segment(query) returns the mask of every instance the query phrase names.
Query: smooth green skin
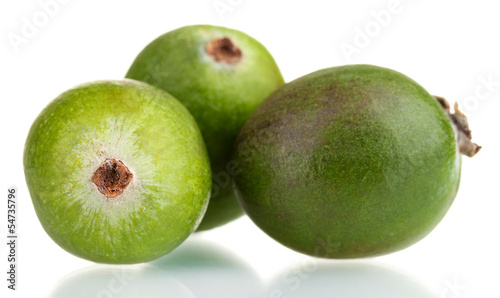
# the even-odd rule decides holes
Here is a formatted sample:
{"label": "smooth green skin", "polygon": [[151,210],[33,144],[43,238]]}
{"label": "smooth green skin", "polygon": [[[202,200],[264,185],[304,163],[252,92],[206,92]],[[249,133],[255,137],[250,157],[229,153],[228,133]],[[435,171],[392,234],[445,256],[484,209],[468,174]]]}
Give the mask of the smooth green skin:
{"label": "smooth green skin", "polygon": [[242,172],[234,180],[238,200],[251,219],[265,232],[280,243],[302,253],[325,258],[353,258],[380,255],[400,250],[420,240],[436,226],[448,210],[458,189],[460,173],[460,155],[457,151],[454,129],[439,103],[417,83],[398,72],[370,65],[350,65],[317,71],[285,85],[263,102],[247,121],[236,142],[238,148],[235,158]]}
{"label": "smooth green skin", "polygon": [[[213,180],[213,191],[207,212],[198,230],[207,230],[224,224],[242,215],[242,211],[235,198],[231,185],[232,173],[238,170],[231,170],[231,159],[233,144],[238,133],[251,113],[259,103],[284,83],[282,76],[274,60],[264,46],[250,36],[236,30],[208,25],[194,25],[180,28],[162,35],[148,45],[137,57],[125,77],[146,82],[166,90],[184,104],[196,119],[205,140],[211,163],[214,177],[220,177],[219,181]],[[242,52],[242,59],[235,65],[218,62],[206,53],[205,46],[213,40],[227,36]]]}
{"label": "smooth green skin", "polygon": [[[34,121],[25,144],[24,165],[26,180],[37,215],[45,230],[54,241],[67,251],[82,258],[96,262],[121,264],[143,262],[155,259],[174,249],[196,229],[207,207],[211,184],[211,176],[208,155],[200,132],[193,118],[184,106],[164,91],[144,83],[131,80],[116,81],[97,81],[81,85],[67,91],[51,102]],[[93,173],[106,157],[120,159],[134,173],[134,178],[124,193],[115,198],[106,198],[91,181]]]}

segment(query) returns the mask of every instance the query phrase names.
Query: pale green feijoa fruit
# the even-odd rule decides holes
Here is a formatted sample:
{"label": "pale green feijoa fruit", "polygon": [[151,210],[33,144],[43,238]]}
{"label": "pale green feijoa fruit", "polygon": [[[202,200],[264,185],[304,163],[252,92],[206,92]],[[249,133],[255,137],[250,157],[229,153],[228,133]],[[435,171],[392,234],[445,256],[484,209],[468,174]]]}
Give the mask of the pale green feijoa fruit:
{"label": "pale green feijoa fruit", "polygon": [[210,166],[202,136],[193,118],[184,106],[173,97],[164,91],[144,83],[131,80],[116,81],[98,81],[80,85],[65,92],[52,101],[40,114],[33,123],[26,141],[24,155],[25,176],[37,215],[44,229],[55,242],[72,254],[95,262],[120,264],[144,262],[160,257],[175,248],[196,229],[207,207],[211,184]]}
{"label": "pale green feijoa fruit", "polygon": [[264,101],[250,117],[239,135],[236,144],[238,149],[235,158],[241,170],[234,180],[238,199],[249,216],[262,230],[281,243],[297,251],[314,256],[330,258],[353,258],[381,255],[408,247],[428,234],[441,220],[453,201],[459,185],[461,153],[472,156],[481,148],[471,142],[466,120],[460,113],[450,114],[448,104],[441,98],[436,99],[417,83],[399,72],[371,65],[349,65],[321,70],[304,76],[285,85]]}
{"label": "pale green feijoa fruit", "polygon": [[166,90],[186,106],[197,121],[207,146],[213,173],[213,185],[212,194],[207,212],[198,230],[205,230],[219,226],[240,216],[242,212],[235,199],[230,180],[240,171],[231,158],[233,143],[239,131],[252,111],[272,92],[284,83],[282,76],[274,60],[264,46],[251,37],[237,30],[208,25],[195,25],[180,28],[162,35],[148,45],[137,57],[131,66],[126,77],[146,82]]}

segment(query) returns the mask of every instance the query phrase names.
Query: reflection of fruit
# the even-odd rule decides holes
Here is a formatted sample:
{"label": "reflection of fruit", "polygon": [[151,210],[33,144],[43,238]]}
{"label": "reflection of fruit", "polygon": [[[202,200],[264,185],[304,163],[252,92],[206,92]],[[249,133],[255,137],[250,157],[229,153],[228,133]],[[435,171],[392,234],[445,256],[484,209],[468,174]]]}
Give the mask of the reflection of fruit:
{"label": "reflection of fruit", "polygon": [[[256,224],[272,237],[288,247],[307,254],[331,258],[349,258],[379,255],[405,248],[422,238],[438,224],[454,199],[459,184],[460,168],[460,156],[452,123],[437,100],[411,79],[395,71],[368,65],[354,65],[321,70],[298,79],[282,87],[262,103],[247,121],[236,142],[238,148],[235,159],[240,167],[240,174],[235,178],[236,194],[244,209]],[[470,139],[462,138],[460,142],[464,143],[470,143]],[[479,147],[475,147],[469,155],[478,151]],[[460,115],[452,114],[454,122]]]}
{"label": "reflection of fruit", "polygon": [[151,43],[139,54],[126,75],[129,78],[140,80],[162,88],[172,94],[188,108],[197,121],[206,143],[214,175],[213,192],[207,212],[198,230],[206,230],[223,224],[240,216],[242,212],[235,199],[230,181],[236,170],[230,160],[231,149],[237,134],[250,114],[260,102],[283,83],[283,79],[274,60],[265,48],[256,40],[241,32],[227,28],[205,25],[199,25],[180,28],[162,35]]}
{"label": "reflection of fruit", "polygon": [[403,298],[437,298],[434,292],[414,277],[398,268],[393,268],[385,264],[380,264],[372,260],[360,261],[329,262],[329,260],[321,260],[310,258],[305,261],[287,268],[280,273],[269,283],[266,297],[285,297],[289,298],[318,297],[354,297],[359,298],[364,297]]}
{"label": "reflection of fruit", "polygon": [[26,179],[37,215],[44,228],[54,241],[69,252],[92,261],[108,263],[134,263],[148,261],[161,256],[175,248],[197,227],[206,208],[210,190],[210,170],[208,158],[201,134],[192,116],[178,101],[164,91],[140,82],[125,80],[121,81],[99,81],[78,86],[62,94],[47,106],[33,123],[26,142],[24,161]]}
{"label": "reflection of fruit", "polygon": [[[136,297],[161,298],[170,297],[194,298],[193,292],[180,281],[167,272],[159,272],[154,267],[147,265],[129,265],[127,266],[94,264],[86,268],[81,269],[64,277],[51,292],[48,298],[78,298],[101,297],[125,298]],[[165,293],[169,293],[167,297]]]}

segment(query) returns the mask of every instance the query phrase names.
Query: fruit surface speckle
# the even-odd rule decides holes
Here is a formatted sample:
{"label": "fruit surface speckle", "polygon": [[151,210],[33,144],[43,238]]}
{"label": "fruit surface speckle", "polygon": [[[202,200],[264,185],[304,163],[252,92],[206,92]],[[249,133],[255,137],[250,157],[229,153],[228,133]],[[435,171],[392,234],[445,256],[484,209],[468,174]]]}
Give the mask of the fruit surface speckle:
{"label": "fruit surface speckle", "polygon": [[211,25],[194,25],[176,29],[157,38],[142,50],[129,69],[126,77],[146,82],[165,90],[174,96],[187,107],[197,121],[206,144],[212,168],[213,178],[212,194],[207,212],[198,230],[207,230],[224,224],[240,216],[242,212],[235,198],[231,183],[234,176],[233,161],[231,161],[232,146],[238,133],[253,110],[269,95],[284,83],[281,73],[273,58],[264,46],[253,38],[237,30]]}
{"label": "fruit surface speckle", "polygon": [[461,159],[452,123],[437,100],[413,80],[395,71],[371,65],[350,65],[321,70],[302,77],[281,87],[262,103],[251,116],[237,138],[235,158],[241,169],[234,182],[238,199],[245,211],[260,228],[277,241],[297,251],[310,255],[329,258],[352,258],[380,255],[403,249],[423,238],[439,223],[452,203],[459,185]]}
{"label": "fruit surface speckle", "polygon": [[166,254],[182,242],[199,224],[208,204],[211,177],[208,157],[201,134],[193,118],[183,105],[166,92],[144,83],[131,80],[116,81],[98,81],[80,85],[65,92],[52,101],[40,114],[32,125],[25,145],[24,162],[26,180],[38,218],[45,230],[55,242],[70,253],[92,261],[104,263],[135,263],[148,261]]}

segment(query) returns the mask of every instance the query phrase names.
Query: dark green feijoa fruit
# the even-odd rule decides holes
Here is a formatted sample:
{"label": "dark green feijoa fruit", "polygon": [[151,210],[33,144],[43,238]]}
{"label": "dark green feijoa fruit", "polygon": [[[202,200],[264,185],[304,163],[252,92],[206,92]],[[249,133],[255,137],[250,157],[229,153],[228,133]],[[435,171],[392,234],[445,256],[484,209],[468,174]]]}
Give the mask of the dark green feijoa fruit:
{"label": "dark green feijoa fruit", "polygon": [[[326,69],[309,74],[283,86],[263,102],[250,117],[238,137],[235,158],[241,173],[234,179],[237,198],[251,219],[265,232],[279,242],[299,252],[324,258],[351,258],[381,255],[405,248],[421,239],[433,229],[446,213],[457,192],[460,175],[460,149],[469,156],[475,154],[480,148],[471,142],[466,119],[459,114],[449,114],[447,102],[442,99],[437,100],[413,80],[393,70],[369,65],[351,65]],[[459,124],[455,133],[453,122]]]}
{"label": "dark green feijoa fruit", "polygon": [[232,177],[239,171],[231,160],[232,146],[239,131],[252,111],[261,102],[284,82],[276,63],[264,46],[249,36],[236,30],[208,25],[194,25],[180,28],[162,35],[148,45],[137,57],[128,71],[126,77],[143,81],[161,88],[169,92],[185,105],[197,121],[205,141],[210,159],[213,173],[213,185],[212,194],[207,212],[198,230],[205,230],[219,226],[240,216],[242,212],[235,198],[231,185]]}
{"label": "dark green feijoa fruit", "polygon": [[207,207],[211,183],[211,176],[208,155],[200,132],[195,121],[186,108],[173,97],[164,91],[144,83],[131,80],[117,81],[97,81],[78,86],[63,93],[48,105],[34,121],[26,141],[24,155],[24,167],[26,180],[37,215],[44,229],[55,242],[72,254],[95,262],[120,264],[144,262],[160,257],[175,248],[197,228]]}

